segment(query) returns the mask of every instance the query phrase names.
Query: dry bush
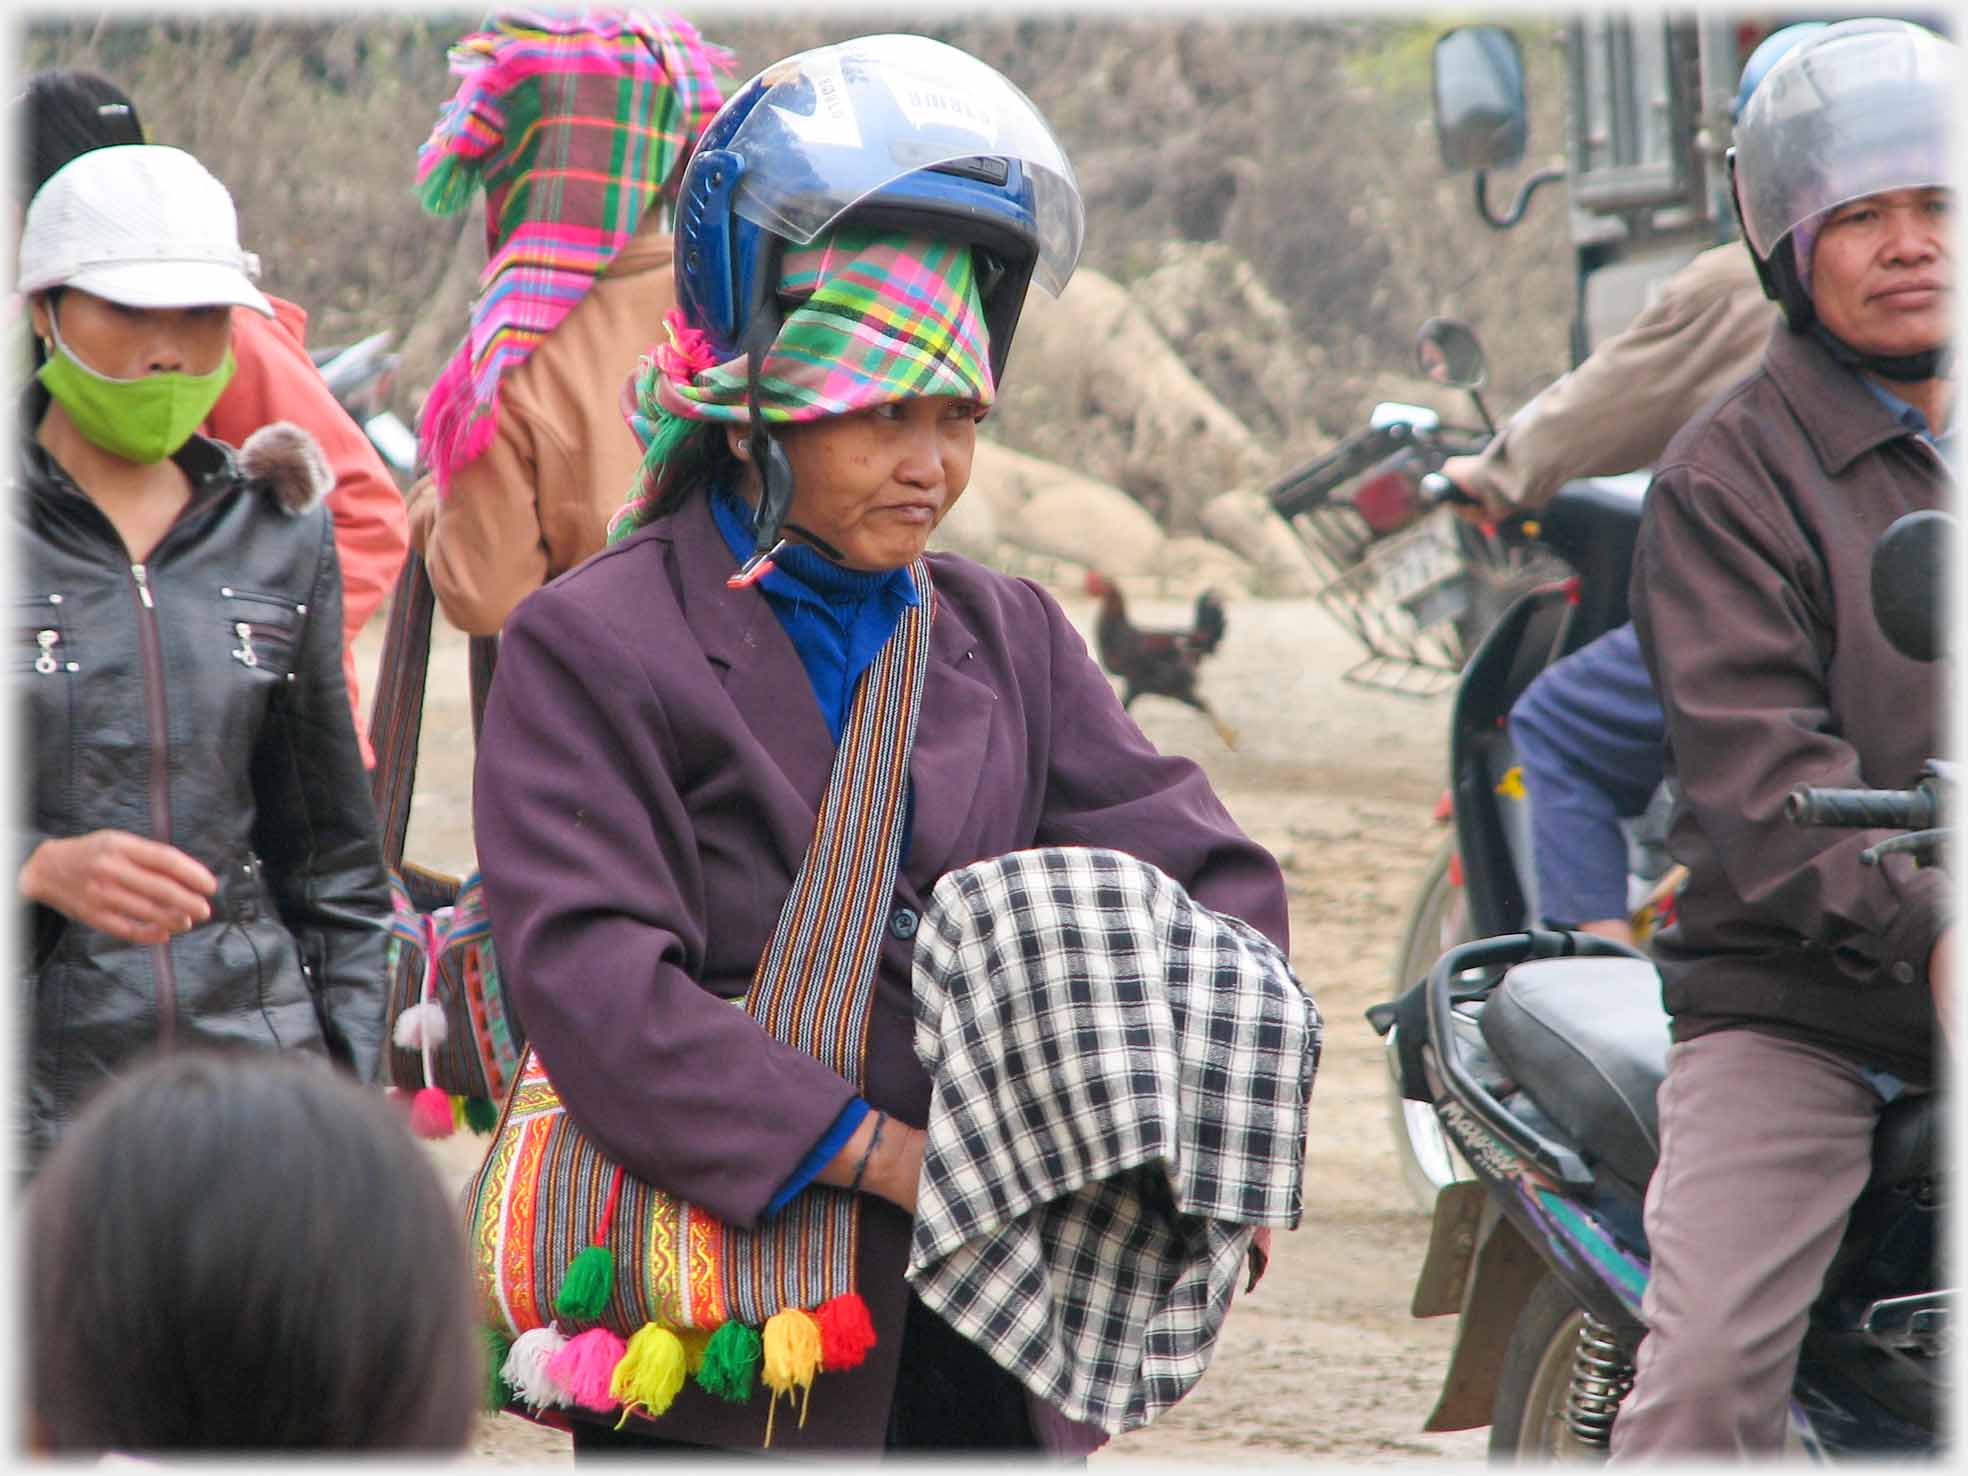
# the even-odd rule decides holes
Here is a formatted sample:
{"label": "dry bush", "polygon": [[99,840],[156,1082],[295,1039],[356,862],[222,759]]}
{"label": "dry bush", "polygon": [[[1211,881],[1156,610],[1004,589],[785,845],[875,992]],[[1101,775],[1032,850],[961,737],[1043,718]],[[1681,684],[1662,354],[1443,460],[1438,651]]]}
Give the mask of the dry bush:
{"label": "dry bush", "polygon": [[[1403,18],[1025,16],[977,21],[902,11],[824,11],[788,16],[699,14],[705,32],[738,52],[737,82],[774,58],[805,46],[873,30],[924,29],[1004,69],[1052,120],[1079,172],[1089,211],[1087,262],[1126,283],[1156,270],[1170,241],[1219,241],[1247,260],[1317,369],[1257,400],[1234,373],[1215,389],[1281,450],[1357,426],[1386,375],[1407,368],[1415,326],[1435,311],[1466,317],[1491,349],[1495,404],[1513,406],[1565,365],[1572,274],[1562,199],[1539,198],[1522,228],[1496,234],[1475,219],[1467,179],[1442,176],[1427,111],[1426,41],[1439,25]],[[353,19],[301,14],[249,18],[41,20],[23,33],[20,66],[79,65],[106,72],[133,93],[155,137],[198,153],[235,192],[248,244],[264,257],[266,286],[309,307],[317,345],[391,327],[406,351],[397,407],[407,415],[461,332],[473,275],[483,259],[482,225],[474,214],[438,220],[420,211],[410,186],[415,151],[452,86],[443,51],[480,13],[393,16],[375,11]],[[1533,143],[1548,151],[1559,137],[1559,76],[1539,24],[1519,21],[1534,97]],[[1207,325],[1213,344],[1244,330],[1229,298]],[[1199,342],[1199,363],[1222,356]],[[1276,340],[1275,323],[1247,327]],[[1018,426],[999,428],[1017,446]]]}
{"label": "dry bush", "polygon": [[406,333],[442,276],[462,220],[433,218],[421,212],[410,189],[414,153],[448,88],[443,52],[467,18],[436,16],[355,22],[273,15],[253,19],[141,20],[30,26],[19,57],[24,70],[55,64],[99,70],[130,92],[153,139],[194,152],[226,182],[240,208],[242,239],[262,258],[264,287],[309,309],[311,343],[341,342],[385,326]]}

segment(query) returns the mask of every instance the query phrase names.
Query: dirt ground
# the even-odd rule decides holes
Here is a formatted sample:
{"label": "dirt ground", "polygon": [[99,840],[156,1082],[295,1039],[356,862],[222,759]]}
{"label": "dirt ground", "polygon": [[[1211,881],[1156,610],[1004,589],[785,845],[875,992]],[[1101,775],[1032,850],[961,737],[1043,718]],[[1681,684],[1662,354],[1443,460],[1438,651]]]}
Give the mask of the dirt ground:
{"label": "dirt ground", "polygon": [[[1452,1319],[1412,1320],[1407,1309],[1429,1228],[1400,1182],[1387,1125],[1379,1042],[1361,1015],[1366,1006],[1389,996],[1389,972],[1404,916],[1437,839],[1431,812],[1443,784],[1448,703],[1367,691],[1341,679],[1354,654],[1348,639],[1313,601],[1247,600],[1230,607],[1226,640],[1205,670],[1202,686],[1239,741],[1228,751],[1203,717],[1173,703],[1142,699],[1135,716],[1158,747],[1197,758],[1240,823],[1279,857],[1291,888],[1294,966],[1325,1017],[1325,1049],[1313,1094],[1304,1221],[1296,1232],[1278,1235],[1268,1277],[1232,1309],[1209,1371],[1189,1397],[1150,1428],[1119,1438],[1093,1457],[1093,1464],[1350,1465],[1481,1458],[1486,1432],[1423,1435],[1453,1338]],[[439,630],[409,847],[411,859],[453,869],[469,864],[469,747],[462,637]],[[570,1460],[566,1439],[510,1416],[486,1416],[473,1443],[474,1460],[502,1464],[558,1464]],[[475,1140],[458,1139],[434,1148],[445,1176],[460,1183],[475,1162]],[[1181,623],[1186,603],[1141,597],[1130,602],[1139,624]],[[1092,601],[1061,589],[1062,603],[1090,631]]]}

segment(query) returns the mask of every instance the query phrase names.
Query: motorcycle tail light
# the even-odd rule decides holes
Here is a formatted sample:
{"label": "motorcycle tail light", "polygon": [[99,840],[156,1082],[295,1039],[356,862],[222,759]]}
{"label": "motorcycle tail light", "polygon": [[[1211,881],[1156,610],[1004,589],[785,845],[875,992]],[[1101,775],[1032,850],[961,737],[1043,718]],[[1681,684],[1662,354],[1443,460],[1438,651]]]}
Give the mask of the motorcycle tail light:
{"label": "motorcycle tail light", "polygon": [[1417,485],[1404,464],[1411,459],[1399,454],[1372,468],[1357,486],[1349,499],[1356,510],[1376,535],[1386,535],[1414,521],[1420,509]]}

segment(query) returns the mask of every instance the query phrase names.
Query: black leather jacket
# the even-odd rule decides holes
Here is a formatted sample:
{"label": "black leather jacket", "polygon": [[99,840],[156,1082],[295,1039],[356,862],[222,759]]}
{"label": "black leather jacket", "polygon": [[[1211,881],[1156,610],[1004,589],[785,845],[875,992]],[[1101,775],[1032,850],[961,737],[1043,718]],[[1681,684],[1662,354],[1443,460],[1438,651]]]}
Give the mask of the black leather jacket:
{"label": "black leather jacket", "polygon": [[192,479],[194,496],[142,566],[132,566],[111,523],[31,436],[46,393],[30,388],[12,501],[17,525],[15,681],[28,788],[19,798],[16,866],[43,840],[113,827],[171,843],[200,861],[220,880],[210,920],[160,946],[129,945],[38,905],[27,907],[23,943],[31,949],[24,1149],[30,1164],[49,1148],[90,1090],[151,1045],[246,1044],[324,1053],[368,1081],[377,1067],[384,1027],[384,961],[390,901],[369,786],[353,733],[341,662],[340,585],[329,516],[319,502],[330,476],[311,437],[284,423],[256,433],[240,452],[196,436],[174,458]]}

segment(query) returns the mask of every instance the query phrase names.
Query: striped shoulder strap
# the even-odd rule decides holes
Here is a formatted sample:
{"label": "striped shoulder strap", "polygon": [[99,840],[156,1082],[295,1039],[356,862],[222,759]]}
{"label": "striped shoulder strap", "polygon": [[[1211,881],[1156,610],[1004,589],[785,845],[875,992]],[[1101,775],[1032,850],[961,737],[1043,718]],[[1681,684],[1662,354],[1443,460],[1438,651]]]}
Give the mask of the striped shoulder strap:
{"label": "striped shoulder strap", "polygon": [[[908,610],[859,683],[817,819],[813,838],[746,997],[745,1006],[771,1035],[812,1055],[858,1086],[865,1085],[865,1051],[876,969],[899,861],[907,806],[907,773],[927,665],[935,602],[927,567],[921,560],[910,567],[921,600]],[[809,1308],[851,1289],[858,1228],[858,1195],[812,1185],[757,1228],[729,1227],[723,1271],[727,1304],[738,1319],[757,1325],[781,1307]]]}
{"label": "striped shoulder strap", "polygon": [[857,1085],[862,1082],[867,1007],[901,848],[908,764],[918,717],[934,612],[934,595],[926,565],[920,560],[910,567],[921,600],[909,608],[862,678],[844,727],[810,845],[746,997],[746,1007],[774,1037],[805,1050]]}

